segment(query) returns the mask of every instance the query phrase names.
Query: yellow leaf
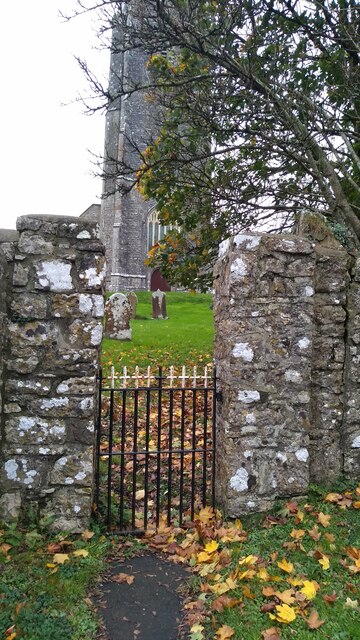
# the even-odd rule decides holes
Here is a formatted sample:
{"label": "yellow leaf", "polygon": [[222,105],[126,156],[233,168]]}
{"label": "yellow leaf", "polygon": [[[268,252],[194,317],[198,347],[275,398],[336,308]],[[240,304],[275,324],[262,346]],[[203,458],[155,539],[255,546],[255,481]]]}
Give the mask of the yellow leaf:
{"label": "yellow leaf", "polygon": [[210,561],[208,560],[212,560],[212,555],[211,555],[205,551],[203,551],[198,554],[197,555],[197,563],[204,563]]}
{"label": "yellow leaf", "polygon": [[17,638],[17,634],[18,633],[14,632],[12,633],[8,636],[6,636],[6,640],[15,640],[16,636]]}
{"label": "yellow leaf", "polygon": [[353,504],[353,508],[358,509],[360,509],[360,501],[355,501]]}
{"label": "yellow leaf", "polygon": [[248,569],[241,573],[237,576],[239,580],[248,579],[250,579],[254,577],[256,572],[254,570],[250,569]]}
{"label": "yellow leaf", "polygon": [[332,502],[330,503],[335,503],[342,499],[342,495],[338,493],[330,493],[325,497],[325,501]]}
{"label": "yellow leaf", "polygon": [[325,528],[329,526],[330,526],[330,522],[331,516],[320,512],[318,515],[318,522]]}
{"label": "yellow leaf", "polygon": [[260,567],[257,574],[259,579],[263,581],[269,581],[271,578],[266,568],[264,567]]}
{"label": "yellow leaf", "polygon": [[212,520],[214,519],[215,515],[213,509],[210,507],[205,507],[199,511],[199,512],[200,513],[195,516],[195,520],[200,520],[201,523],[207,524]]}
{"label": "yellow leaf", "polygon": [[234,525],[236,529],[241,530],[243,529],[243,526],[241,521],[239,520],[241,519],[236,519]]}
{"label": "yellow leaf", "polygon": [[290,562],[288,562],[285,558],[278,562],[277,561],[277,566],[281,569],[288,573],[292,573],[294,568],[293,564]]}
{"label": "yellow leaf", "polygon": [[215,540],[212,540],[211,542],[205,545],[205,551],[210,554],[214,552],[218,549],[219,545]]}
{"label": "yellow leaf", "polygon": [[6,543],[2,543],[0,546],[0,553],[7,555],[8,551],[12,548],[12,545]]}
{"label": "yellow leaf", "polygon": [[52,569],[56,567],[56,564],[54,563],[47,563],[46,566],[47,568]]}
{"label": "yellow leaf", "polygon": [[231,638],[234,634],[235,633],[234,629],[230,627],[228,625],[224,625],[216,631],[216,638],[219,640],[227,640]]}
{"label": "yellow leaf", "polygon": [[304,582],[305,581],[299,578],[291,577],[292,578],[288,578],[287,581],[288,583],[295,587],[303,585]]}
{"label": "yellow leaf", "polygon": [[258,557],[253,555],[249,555],[249,556],[241,558],[238,562],[239,565],[250,564],[255,564],[258,559]]}
{"label": "yellow leaf", "polygon": [[56,553],[53,557],[53,563],[58,564],[63,564],[70,559],[68,554]]}
{"label": "yellow leaf", "polygon": [[290,534],[291,537],[297,540],[302,538],[305,534],[305,530],[298,529],[293,529]]}
{"label": "yellow leaf", "polygon": [[292,622],[296,619],[296,614],[294,610],[290,606],[286,604],[278,605],[277,604],[276,608],[276,615],[270,614],[269,615],[271,619],[275,619],[279,622],[284,624],[288,624]]}
{"label": "yellow leaf", "polygon": [[311,600],[315,598],[319,586],[317,582],[313,580],[311,581],[307,581],[305,580],[303,584],[303,588],[299,591],[304,594],[308,600]]}
{"label": "yellow leaf", "polygon": [[84,558],[88,556],[89,554],[89,552],[87,550],[83,549],[79,549],[75,551],[74,550],[73,555],[79,557],[84,557]]}
{"label": "yellow leaf", "polygon": [[330,565],[329,557],[324,555],[323,557],[318,560],[319,563],[323,568],[325,570],[329,569]]}
{"label": "yellow leaf", "polygon": [[144,499],[145,495],[145,490],[143,489],[136,491],[135,498],[136,500],[140,500]]}

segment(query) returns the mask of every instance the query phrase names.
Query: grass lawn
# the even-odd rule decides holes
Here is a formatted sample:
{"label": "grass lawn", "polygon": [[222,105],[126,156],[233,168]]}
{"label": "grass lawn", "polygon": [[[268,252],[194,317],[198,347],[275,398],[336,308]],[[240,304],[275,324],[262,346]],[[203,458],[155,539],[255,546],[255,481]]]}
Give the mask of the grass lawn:
{"label": "grass lawn", "polygon": [[168,320],[152,320],[151,292],[137,292],[138,299],[137,316],[131,323],[133,337],[131,341],[123,341],[104,339],[103,344],[102,361],[105,372],[108,373],[110,365],[114,365],[116,372],[124,366],[133,367],[138,366],[143,369],[149,365],[156,367],[160,365],[166,366],[175,365],[200,365],[212,361],[213,339],[213,315],[210,307],[212,296],[208,294],[173,292],[167,292],[167,308]]}
{"label": "grass lawn", "polygon": [[86,531],[81,538],[65,534],[50,537],[34,528],[30,528],[27,532],[4,526],[0,531],[0,639],[12,640],[95,640],[99,623],[93,612],[91,601],[86,597],[90,586],[95,583],[105,566],[105,559],[110,549],[110,542],[103,536]]}

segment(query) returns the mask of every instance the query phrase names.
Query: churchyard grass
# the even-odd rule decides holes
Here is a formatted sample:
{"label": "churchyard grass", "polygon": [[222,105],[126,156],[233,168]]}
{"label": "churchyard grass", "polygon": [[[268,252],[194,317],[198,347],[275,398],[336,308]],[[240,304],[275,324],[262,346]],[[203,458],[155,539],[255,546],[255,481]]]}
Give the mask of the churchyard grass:
{"label": "churchyard grass", "polygon": [[153,367],[176,365],[203,365],[212,362],[213,336],[213,314],[210,308],[212,298],[211,294],[205,294],[182,292],[167,292],[167,312],[168,318],[164,320],[152,320],[151,292],[137,292],[138,302],[136,318],[131,321],[132,333],[132,341],[124,341],[103,339],[102,363],[106,375],[113,364],[117,372],[124,366],[132,368],[139,366],[142,370],[149,365]]}
{"label": "churchyard grass", "polygon": [[11,526],[0,526],[0,638],[9,640],[94,640],[96,636],[99,622],[94,612],[92,603],[88,596],[90,587],[95,584],[100,574],[105,568],[105,558],[110,553],[111,544],[109,540],[100,534],[88,531],[81,536],[73,536],[69,533],[50,535],[34,526],[25,531]]}

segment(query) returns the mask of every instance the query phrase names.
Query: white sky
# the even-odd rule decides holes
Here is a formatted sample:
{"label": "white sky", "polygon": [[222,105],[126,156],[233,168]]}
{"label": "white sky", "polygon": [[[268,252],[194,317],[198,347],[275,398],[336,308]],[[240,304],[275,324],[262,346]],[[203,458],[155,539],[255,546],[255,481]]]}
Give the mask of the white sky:
{"label": "white sky", "polygon": [[0,111],[0,228],[15,228],[16,219],[19,215],[39,213],[63,215],[78,215],[94,202],[98,202],[101,191],[101,180],[91,175],[95,170],[90,151],[101,156],[103,151],[105,118],[103,114],[84,116],[84,108],[76,99],[79,93],[83,95],[88,89],[86,81],[73,55],[83,57],[102,79],[106,87],[109,62],[108,52],[94,50],[97,45],[95,16],[83,16],[65,24],[58,15],[59,11],[75,7],[75,0],[3,0],[0,9],[0,74],[1,82]]}

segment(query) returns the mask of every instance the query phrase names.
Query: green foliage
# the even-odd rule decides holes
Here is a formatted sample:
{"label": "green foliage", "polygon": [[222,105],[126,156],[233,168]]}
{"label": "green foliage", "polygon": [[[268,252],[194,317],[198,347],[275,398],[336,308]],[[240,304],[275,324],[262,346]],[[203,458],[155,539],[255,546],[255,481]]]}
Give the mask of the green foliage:
{"label": "green foliage", "polygon": [[[275,3],[270,0],[227,1],[175,0],[168,4],[147,0],[145,12],[150,11],[153,19],[127,22],[128,47],[137,48],[142,42],[150,54],[151,99],[161,104],[162,124],[157,139],[150,140],[137,175],[137,187],[145,197],[156,201],[161,221],[174,228],[165,239],[152,250],[148,263],[159,266],[170,280],[203,289],[211,282],[211,266],[215,260],[218,243],[230,234],[266,222],[266,229],[291,227],[294,215],[304,210],[325,215],[332,223],[350,229],[358,247],[360,238],[359,201],[360,42],[358,15],[353,4],[332,1],[300,3]],[[127,18],[122,5],[116,1],[115,24],[121,29]]]}

